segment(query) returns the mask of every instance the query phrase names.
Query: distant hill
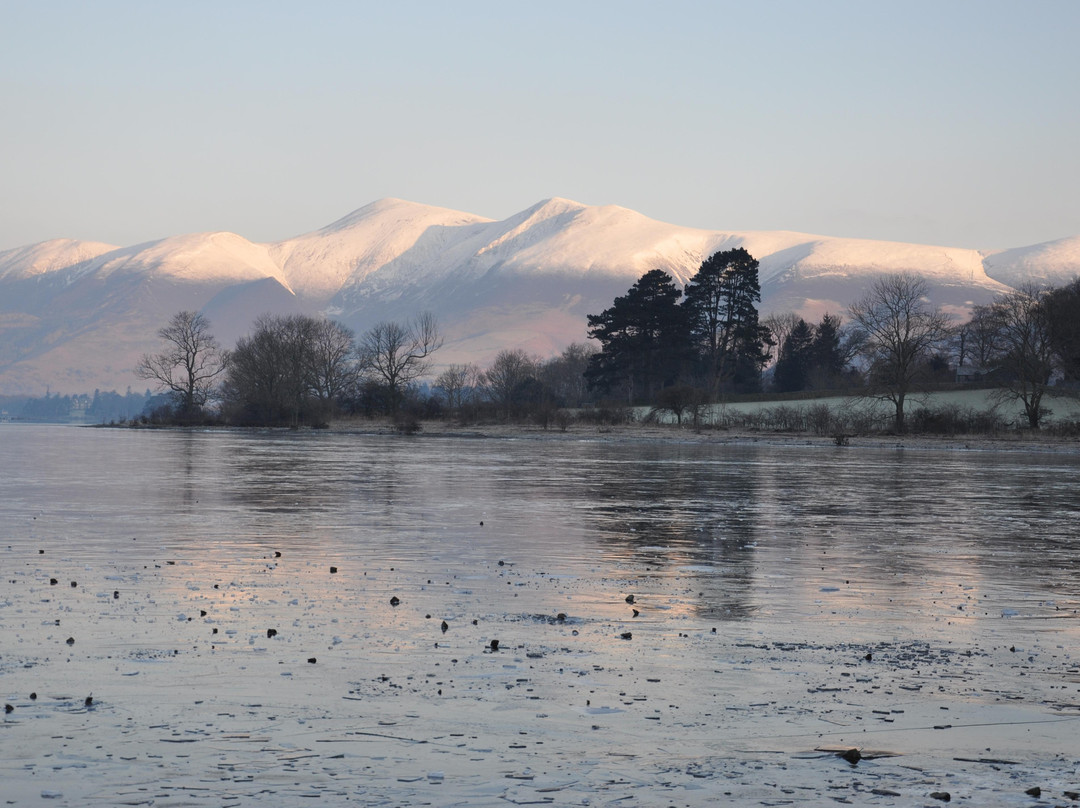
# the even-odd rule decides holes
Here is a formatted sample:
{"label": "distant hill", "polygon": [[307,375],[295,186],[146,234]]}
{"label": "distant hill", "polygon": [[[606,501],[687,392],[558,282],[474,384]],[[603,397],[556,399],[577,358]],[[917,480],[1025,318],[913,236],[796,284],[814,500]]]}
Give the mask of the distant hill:
{"label": "distant hill", "polygon": [[380,320],[406,318],[426,309],[436,314],[448,339],[437,360],[485,364],[502,348],[521,348],[546,356],[585,336],[586,314],[602,311],[649,269],[663,268],[683,284],[714,251],[743,246],[761,262],[762,311],[795,310],[815,319],[826,311],[841,313],[880,274],[907,269],[927,277],[933,302],[962,318],[973,305],[1026,281],[1063,283],[1080,274],[1080,237],[998,252],[817,236],[791,232],[733,232],[700,230],[659,222],[618,206],[593,207],[554,197],[501,221],[396,199],[378,200],[319,230],[273,244],[257,244],[231,233],[188,234],[128,247],[61,239],[0,252],[0,394],[111,389],[146,386],[131,374],[140,354],[158,347],[155,332],[178,309],[202,309],[225,345],[247,332],[254,317],[263,312],[326,314],[361,332]]}

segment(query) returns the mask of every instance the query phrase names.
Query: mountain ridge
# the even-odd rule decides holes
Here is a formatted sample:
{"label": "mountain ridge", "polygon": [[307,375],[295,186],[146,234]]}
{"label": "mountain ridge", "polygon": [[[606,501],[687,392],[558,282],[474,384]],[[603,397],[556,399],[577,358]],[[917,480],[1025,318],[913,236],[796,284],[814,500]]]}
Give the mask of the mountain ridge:
{"label": "mountain ridge", "polygon": [[600,312],[649,269],[663,268],[684,284],[705,258],[718,250],[742,246],[759,260],[763,312],[791,309],[814,318],[827,311],[840,314],[881,273],[909,270],[927,277],[932,301],[960,318],[973,306],[1023,282],[1063,283],[1080,274],[1080,235],[999,251],[822,236],[791,231],[729,231],[692,228],[661,222],[617,205],[591,206],[561,197],[550,197],[501,220],[387,196],[365,205],[316,230],[276,242],[258,243],[226,231],[177,235],[122,248],[100,242],[58,239],[0,252],[0,393],[34,392],[76,384],[120,388],[142,384],[131,373],[140,355],[157,347],[155,332],[178,309],[206,309],[221,340],[230,345],[260,311],[334,316],[359,332],[384,319],[402,319],[430,309],[441,321],[447,339],[438,361],[472,361],[485,365],[500,348],[519,348],[545,354],[585,338],[585,314]]}

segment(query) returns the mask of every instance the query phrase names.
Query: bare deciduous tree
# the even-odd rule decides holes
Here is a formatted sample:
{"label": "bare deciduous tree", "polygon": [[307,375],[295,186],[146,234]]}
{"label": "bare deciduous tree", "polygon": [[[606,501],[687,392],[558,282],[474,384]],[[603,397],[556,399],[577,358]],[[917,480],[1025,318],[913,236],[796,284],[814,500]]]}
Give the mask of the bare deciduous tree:
{"label": "bare deciduous tree", "polygon": [[430,356],[444,343],[436,320],[431,313],[423,313],[409,323],[383,322],[376,325],[363,335],[360,345],[360,353],[363,369],[386,388],[392,413],[396,414],[403,391],[407,386],[427,373],[430,368]]}
{"label": "bare deciduous tree", "polygon": [[305,337],[309,327],[308,318],[297,316],[281,316],[263,315],[256,319],[250,334],[238,340],[233,354],[225,387],[226,406],[231,416],[243,422],[265,425],[288,423],[297,426],[304,414],[307,389],[305,357]]}
{"label": "bare deciduous tree", "polygon": [[328,408],[340,400],[346,392],[354,388],[359,374],[359,366],[355,359],[355,345],[353,332],[342,324],[325,319],[311,321],[308,345],[309,357],[309,387],[316,397]]}
{"label": "bare deciduous tree", "polygon": [[958,349],[958,365],[963,366],[967,363],[985,372],[992,371],[998,350],[999,334],[993,304],[973,306],[971,318],[957,329]]}
{"label": "bare deciduous tree", "polygon": [[597,350],[594,345],[577,342],[569,345],[559,355],[544,362],[539,371],[541,381],[550,389],[562,407],[580,407],[588,398],[588,389],[584,374],[588,367],[590,358]]}
{"label": "bare deciduous tree", "polygon": [[905,399],[916,387],[918,380],[934,350],[950,333],[949,317],[926,302],[927,284],[919,276],[906,272],[882,276],[874,282],[866,295],[849,306],[849,317],[865,335],[863,354],[869,362],[869,395],[892,402],[895,407],[895,430],[903,433]]}
{"label": "bare deciduous tree", "polygon": [[481,372],[477,367],[471,364],[451,364],[435,379],[434,387],[442,393],[450,416],[454,416],[460,414],[462,407],[470,400],[476,389],[480,386]]}
{"label": "bare deciduous tree", "polygon": [[251,333],[239,340],[233,353],[225,388],[226,405],[232,417],[241,422],[260,424],[289,424],[297,426],[302,422],[324,423],[357,376],[352,332],[340,324],[303,315],[283,316],[263,315],[256,320]]}
{"label": "bare deciduous tree", "polygon": [[701,412],[708,403],[708,395],[700,389],[687,385],[674,385],[661,390],[656,397],[656,402],[650,411],[650,417],[655,418],[662,413],[669,412],[674,415],[679,426],[683,425],[683,418],[687,413],[692,416],[695,428],[699,428]]}
{"label": "bare deciduous tree", "polygon": [[1041,405],[1050,385],[1051,378],[1059,366],[1058,355],[1054,344],[1050,313],[1047,304],[1048,291],[1028,285],[1007,293],[996,299],[990,306],[990,320],[995,326],[996,365],[1002,370],[1002,387],[995,392],[995,398],[1022,402],[1030,429],[1038,429],[1043,415],[1048,412]]}
{"label": "bare deciduous tree", "polygon": [[484,374],[484,379],[490,398],[503,411],[506,421],[510,419],[513,411],[515,394],[524,383],[536,376],[538,363],[536,359],[521,349],[499,351],[491,366]]}
{"label": "bare deciduous tree", "polygon": [[201,313],[183,310],[172,317],[168,324],[158,331],[158,335],[165,344],[161,353],[143,355],[134,372],[139,378],[156,382],[160,388],[169,391],[174,398],[178,415],[184,419],[196,416],[209,399],[219,378],[226,369],[229,356],[210,331],[210,323]]}
{"label": "bare deciduous tree", "polygon": [[768,347],[773,361],[778,360],[782,349],[785,342],[802,318],[794,312],[773,313],[767,316],[761,321],[762,325],[768,328],[774,339],[774,344]]}

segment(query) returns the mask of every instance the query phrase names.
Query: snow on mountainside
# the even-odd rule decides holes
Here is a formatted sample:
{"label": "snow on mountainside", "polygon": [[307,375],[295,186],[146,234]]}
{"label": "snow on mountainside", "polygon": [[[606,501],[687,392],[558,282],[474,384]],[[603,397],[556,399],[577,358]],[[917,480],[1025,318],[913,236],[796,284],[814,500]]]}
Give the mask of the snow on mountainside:
{"label": "snow on mountainside", "polygon": [[357,283],[415,246],[421,237],[434,231],[454,232],[471,225],[490,220],[452,210],[387,198],[361,208],[320,230],[272,245],[270,252],[293,288],[302,295],[330,298],[347,283]]}
{"label": "snow on mountainside", "polygon": [[626,209],[615,207],[592,208],[559,198],[547,200],[503,221],[481,222],[455,230],[431,229],[394,260],[365,276],[353,275],[335,300],[335,306],[346,313],[372,299],[396,300],[409,288],[422,297],[436,299],[466,284],[548,276],[563,284],[567,275],[580,279],[592,276],[629,278],[631,282],[648,269],[662,266],[684,282],[688,264],[700,261],[701,246],[709,234],[655,222]]}
{"label": "snow on mountainside", "polygon": [[765,310],[781,311],[792,309],[815,319],[827,312],[843,312],[848,304],[866,290],[875,278],[887,273],[912,272],[926,278],[934,304],[959,318],[965,318],[973,304],[984,303],[1010,288],[986,275],[980,252],[975,250],[856,239],[809,237],[813,239],[780,252],[767,255],[761,262],[762,291]]}
{"label": "snow on mountainside", "polygon": [[376,201],[319,230],[272,244],[257,244],[231,233],[193,233],[128,247],[60,239],[0,253],[0,393],[41,392],[45,388],[79,390],[141,385],[130,373],[140,354],[156,347],[155,331],[177,310],[202,309],[226,345],[249,330],[252,319],[262,312],[328,314],[361,332],[380,320],[408,318],[426,309],[437,315],[448,338],[438,361],[488,363],[498,350],[512,346],[547,355],[585,336],[586,315],[606,308],[647,270],[661,267],[683,284],[709,254],[741,246],[761,261],[762,312],[794,310],[814,319],[826,311],[840,313],[882,273],[908,270],[927,277],[932,301],[958,316],[1023,281],[1066,283],[1080,272],[1080,236],[1001,252],[826,237],[787,231],[761,232],[708,231],[663,223],[618,206],[594,207],[559,198],[545,200],[500,222],[448,209],[388,198]]}
{"label": "snow on mountainside", "polygon": [[[839,312],[880,273],[908,270],[925,274],[946,309],[961,315],[974,303],[984,302],[1007,287],[985,276],[978,251],[825,237],[789,232],[715,232],[681,227],[652,220],[634,211],[615,206],[593,207],[554,197],[503,221],[473,226],[456,233],[427,233],[409,250],[377,270],[350,279],[331,303],[333,311],[351,321],[363,322],[378,310],[406,316],[408,307],[438,310],[459,327],[451,331],[446,353],[456,358],[489,359],[495,349],[477,350],[475,336],[464,343],[465,335],[491,334],[490,345],[518,344],[543,352],[558,347],[559,340],[545,340],[543,335],[553,333],[552,317],[558,315],[560,330],[572,321],[577,327],[561,344],[584,337],[585,315],[603,309],[648,269],[664,268],[682,284],[695,272],[704,258],[718,250],[743,247],[760,259],[764,310],[795,309],[815,318],[826,311]],[[514,326],[509,333],[498,328],[496,321]],[[521,331],[533,331],[535,339],[522,340]]]}
{"label": "snow on mountainside", "polygon": [[1031,246],[1006,250],[988,254],[985,260],[987,275],[1002,283],[1013,287],[1026,282],[1040,284],[1064,284],[1072,280],[1080,270],[1080,236],[1067,238]]}
{"label": "snow on mountainside", "polygon": [[83,264],[81,272],[104,280],[113,274],[126,275],[137,275],[166,278],[189,283],[244,282],[270,277],[287,284],[279,266],[271,257],[268,246],[253,243],[233,233],[217,232],[182,235],[112,251]]}
{"label": "snow on mountainside", "polygon": [[73,265],[89,260],[118,248],[104,243],[80,241],[69,239],[58,239],[0,252],[0,280],[24,278],[65,269]]}
{"label": "snow on mountainside", "polygon": [[487,265],[501,264],[510,272],[550,271],[579,274],[613,274],[637,277],[649,269],[662,268],[670,272],[682,284],[688,279],[687,264],[700,263],[703,251],[710,236],[709,232],[675,226],[649,219],[634,211],[616,206],[591,207],[554,197],[508,220],[501,233],[477,253]]}

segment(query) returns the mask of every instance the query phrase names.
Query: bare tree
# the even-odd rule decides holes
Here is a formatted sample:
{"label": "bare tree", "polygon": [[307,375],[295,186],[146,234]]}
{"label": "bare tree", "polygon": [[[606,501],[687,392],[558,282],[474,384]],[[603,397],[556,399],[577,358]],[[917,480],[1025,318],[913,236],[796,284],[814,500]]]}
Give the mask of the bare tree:
{"label": "bare tree", "polygon": [[484,374],[484,378],[490,398],[503,411],[506,421],[510,419],[514,408],[515,396],[525,383],[537,376],[538,361],[523,350],[501,350],[496,356],[491,366]]}
{"label": "bare tree", "polygon": [[451,364],[435,379],[434,387],[442,392],[448,410],[451,416],[459,414],[464,404],[468,402],[480,384],[481,371],[475,366],[471,364]]}
{"label": "bare tree", "polygon": [[383,322],[376,325],[363,335],[360,345],[360,355],[364,370],[386,388],[392,413],[396,415],[404,389],[429,371],[431,355],[442,345],[443,341],[437,322],[431,313],[423,313],[409,323]]}
{"label": "bare tree", "polygon": [[990,305],[991,319],[996,328],[996,364],[1002,371],[1002,386],[995,391],[995,398],[1022,402],[1030,429],[1038,429],[1043,415],[1048,413],[1041,404],[1049,388],[1051,378],[1060,365],[1054,341],[1051,317],[1047,302],[1049,291],[1034,286],[1026,285],[1000,296]]}
{"label": "bare tree", "polygon": [[802,318],[794,312],[773,313],[764,318],[761,322],[772,333],[774,344],[768,346],[772,361],[778,360],[781,351],[785,342]]}
{"label": "bare tree", "polygon": [[254,323],[251,333],[239,340],[232,354],[224,390],[227,414],[239,422],[268,425],[278,424],[323,423],[348,392],[353,389],[358,374],[352,331],[338,323],[304,315],[281,316],[261,315]]}
{"label": "bare tree", "polygon": [[950,333],[950,321],[947,315],[929,305],[926,299],[928,289],[925,281],[919,276],[906,272],[882,276],[874,282],[866,295],[849,306],[849,317],[865,335],[863,354],[869,362],[869,395],[892,402],[895,407],[895,430],[901,433],[904,429],[904,406],[906,397],[916,389],[919,378],[934,350]]}
{"label": "bare tree", "polygon": [[576,342],[569,345],[559,355],[544,362],[539,370],[541,381],[551,390],[562,407],[579,407],[586,401],[588,388],[584,373],[589,366],[590,357],[598,351],[592,344]]}
{"label": "bare tree", "polygon": [[167,325],[158,331],[158,335],[165,345],[160,353],[143,355],[134,372],[139,378],[156,382],[160,388],[169,391],[176,403],[177,414],[183,418],[191,418],[197,415],[209,399],[219,378],[225,372],[229,356],[210,331],[210,323],[200,312],[182,311],[172,317]]}
{"label": "bare tree", "polygon": [[708,394],[699,389],[688,385],[673,385],[659,391],[655,398],[656,402],[649,411],[650,418],[655,418],[663,413],[668,412],[675,416],[678,426],[682,426],[684,415],[688,414],[692,416],[695,429],[699,427],[701,412],[708,403]]}
{"label": "bare tree", "polygon": [[359,364],[355,358],[355,345],[353,332],[342,324],[325,319],[310,322],[308,341],[309,360],[307,364],[309,388],[325,409],[332,409],[345,393],[355,387],[359,374]]}
{"label": "bare tree", "polygon": [[308,339],[312,330],[312,319],[304,316],[276,316],[265,314],[255,320],[251,333],[237,341],[224,388],[227,414],[239,421],[258,425],[290,424],[296,427],[307,413],[309,399]]}
{"label": "bare tree", "polygon": [[998,352],[1000,335],[998,319],[993,304],[973,306],[971,318],[957,329],[958,347],[958,366],[968,363],[984,372],[992,371]]}

